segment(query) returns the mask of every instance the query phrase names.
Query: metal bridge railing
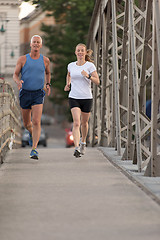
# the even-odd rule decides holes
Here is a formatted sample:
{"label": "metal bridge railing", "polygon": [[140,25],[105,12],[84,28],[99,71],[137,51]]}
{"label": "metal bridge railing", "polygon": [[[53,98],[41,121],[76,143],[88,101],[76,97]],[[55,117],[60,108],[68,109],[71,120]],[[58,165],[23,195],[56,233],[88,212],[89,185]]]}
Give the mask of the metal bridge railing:
{"label": "metal bridge railing", "polygon": [[3,163],[3,160],[6,153],[8,149],[13,149],[11,148],[19,147],[21,144],[21,115],[20,111],[19,104],[13,90],[12,86],[8,83],[6,82],[4,78],[0,78],[0,163]]}
{"label": "metal bridge railing", "polygon": [[[122,156],[122,160],[132,160],[133,164],[137,164],[137,171],[141,172],[143,169],[146,176],[160,176],[160,118],[159,114],[160,90],[160,0],[135,0],[97,0],[94,9],[90,25],[88,41],[88,47],[93,49],[94,53],[94,58],[98,73],[101,79],[100,86],[93,86],[94,103],[90,123],[90,136],[92,147],[95,143],[95,136],[98,136],[98,144],[102,146],[115,147],[118,155]],[[151,120],[146,113],[146,106],[147,100],[151,100]]]}

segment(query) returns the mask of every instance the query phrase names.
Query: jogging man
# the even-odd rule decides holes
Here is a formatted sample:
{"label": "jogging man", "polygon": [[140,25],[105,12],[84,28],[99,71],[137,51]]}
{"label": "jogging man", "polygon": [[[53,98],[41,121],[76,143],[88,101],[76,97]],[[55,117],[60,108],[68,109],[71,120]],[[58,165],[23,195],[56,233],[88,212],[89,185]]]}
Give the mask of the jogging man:
{"label": "jogging man", "polygon": [[[43,107],[45,92],[43,89],[45,83],[47,91],[47,94],[50,95],[50,85],[51,87],[50,80],[51,77],[50,72],[50,60],[46,57],[40,54],[40,50],[42,47],[42,38],[38,35],[34,35],[31,39],[30,46],[31,48],[31,52],[25,55],[19,57],[14,71],[13,78],[16,83],[19,90],[19,97],[22,115],[24,127],[29,131],[30,135],[30,139],[29,144],[33,146],[30,154],[30,158],[38,159],[38,153],[36,149],[38,144],[41,132],[41,118]],[[20,72],[21,74],[21,78],[19,78]]]}

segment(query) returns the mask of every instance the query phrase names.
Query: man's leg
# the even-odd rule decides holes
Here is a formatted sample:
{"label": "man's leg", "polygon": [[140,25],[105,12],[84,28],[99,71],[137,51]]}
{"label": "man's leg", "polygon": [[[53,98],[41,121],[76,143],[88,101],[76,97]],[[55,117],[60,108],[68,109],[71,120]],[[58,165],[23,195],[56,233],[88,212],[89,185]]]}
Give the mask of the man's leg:
{"label": "man's leg", "polygon": [[43,104],[39,104],[37,105],[33,105],[32,108],[32,126],[33,124],[32,138],[33,142],[32,149],[35,149],[37,147],[39,140],[41,132],[41,119],[43,107]]}
{"label": "man's leg", "polygon": [[31,109],[21,109],[21,110],[23,121],[24,126],[31,134],[32,136],[32,129],[31,114]]}

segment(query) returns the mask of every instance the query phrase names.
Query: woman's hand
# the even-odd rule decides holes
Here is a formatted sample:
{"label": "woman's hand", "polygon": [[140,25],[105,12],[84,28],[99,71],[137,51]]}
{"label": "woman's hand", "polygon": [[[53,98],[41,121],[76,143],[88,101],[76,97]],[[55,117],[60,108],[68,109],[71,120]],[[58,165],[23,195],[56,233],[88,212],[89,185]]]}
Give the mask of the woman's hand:
{"label": "woman's hand", "polygon": [[64,88],[64,91],[69,91],[70,89],[70,84],[66,84]]}
{"label": "woman's hand", "polygon": [[83,70],[81,73],[83,76],[89,79],[94,83],[97,85],[99,85],[100,81],[99,82],[99,77],[96,71],[92,72],[92,74],[90,75],[86,72]]}
{"label": "woman's hand", "polygon": [[88,78],[89,76],[89,74],[85,71],[84,70],[80,73],[85,77]]}

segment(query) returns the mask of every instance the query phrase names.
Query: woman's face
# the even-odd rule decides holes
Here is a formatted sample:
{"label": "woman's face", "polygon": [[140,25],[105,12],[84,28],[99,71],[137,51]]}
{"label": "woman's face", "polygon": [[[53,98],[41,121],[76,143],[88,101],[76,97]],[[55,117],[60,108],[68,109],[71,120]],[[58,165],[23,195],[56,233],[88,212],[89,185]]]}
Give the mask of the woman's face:
{"label": "woman's face", "polygon": [[77,57],[77,60],[83,60],[84,59],[85,61],[86,52],[86,50],[85,46],[81,45],[78,45],[76,48],[75,53]]}

